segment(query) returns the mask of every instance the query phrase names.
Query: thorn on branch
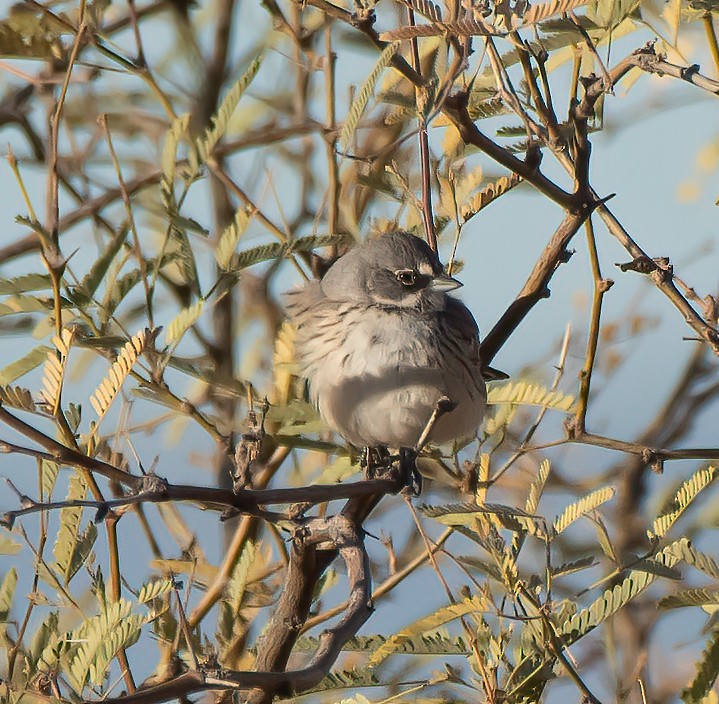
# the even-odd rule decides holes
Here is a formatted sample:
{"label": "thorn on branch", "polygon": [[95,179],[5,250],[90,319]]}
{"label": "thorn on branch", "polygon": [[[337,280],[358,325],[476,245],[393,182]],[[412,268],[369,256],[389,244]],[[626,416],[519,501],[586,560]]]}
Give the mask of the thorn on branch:
{"label": "thorn on branch", "polygon": [[106,501],[102,501],[97,509],[93,520],[96,525],[104,521],[108,514],[110,510],[109,506]]}
{"label": "thorn on branch", "polygon": [[646,447],[642,452],[642,460],[650,469],[652,471],[657,474],[662,474],[664,469],[664,456],[660,451]]}
{"label": "thorn on branch", "polygon": [[566,417],[563,423],[566,439],[570,441],[576,440],[582,435],[582,430],[580,427],[579,421],[575,415]]}
{"label": "thorn on branch", "polygon": [[601,278],[597,283],[597,289],[599,294],[603,294],[607,292],[615,283],[613,280],[609,279]]}
{"label": "thorn on branch", "polygon": [[558,262],[561,264],[565,264],[569,262],[571,258],[576,252],[576,250],[572,249],[571,250],[565,249],[560,253]]}
{"label": "thorn on branch", "polygon": [[160,496],[168,494],[168,484],[166,479],[159,476],[152,471],[142,477],[139,493],[139,495],[151,494]]}
{"label": "thorn on branch", "polygon": [[261,409],[259,419],[251,404],[247,416],[248,431],[242,435],[240,442],[236,445],[234,457],[235,469],[233,476],[233,488],[236,493],[243,489],[252,487],[255,464],[261,452],[265,435],[265,418],[270,406],[266,398]]}
{"label": "thorn on branch", "polygon": [[681,78],[688,81],[691,81],[692,76],[699,73],[700,69],[700,64],[693,64],[687,67],[682,67],[680,73]]}
{"label": "thorn on branch", "polygon": [[658,283],[671,281],[673,274],[673,268],[668,257],[649,258],[645,254],[625,263],[614,263],[622,272],[633,271],[643,274],[651,275],[658,279]]}

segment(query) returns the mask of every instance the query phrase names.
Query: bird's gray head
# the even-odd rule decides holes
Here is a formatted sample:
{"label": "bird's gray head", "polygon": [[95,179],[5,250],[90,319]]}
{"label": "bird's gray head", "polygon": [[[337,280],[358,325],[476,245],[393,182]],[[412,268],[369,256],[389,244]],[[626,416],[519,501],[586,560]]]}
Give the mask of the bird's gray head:
{"label": "bird's gray head", "polygon": [[321,283],[324,294],[332,300],[366,301],[371,304],[400,308],[412,308],[424,310],[442,310],[445,306],[446,292],[460,286],[460,282],[446,275],[436,255],[424,241],[408,233],[397,232],[366,240],[336,261],[328,271]]}

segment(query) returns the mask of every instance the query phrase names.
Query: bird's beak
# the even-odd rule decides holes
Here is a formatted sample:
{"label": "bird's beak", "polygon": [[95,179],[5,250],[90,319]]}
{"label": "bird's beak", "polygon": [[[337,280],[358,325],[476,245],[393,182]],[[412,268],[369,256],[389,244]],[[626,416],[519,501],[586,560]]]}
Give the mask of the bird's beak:
{"label": "bird's beak", "polygon": [[429,287],[435,290],[445,292],[450,291],[463,286],[462,282],[450,276],[443,274],[436,276],[430,281]]}

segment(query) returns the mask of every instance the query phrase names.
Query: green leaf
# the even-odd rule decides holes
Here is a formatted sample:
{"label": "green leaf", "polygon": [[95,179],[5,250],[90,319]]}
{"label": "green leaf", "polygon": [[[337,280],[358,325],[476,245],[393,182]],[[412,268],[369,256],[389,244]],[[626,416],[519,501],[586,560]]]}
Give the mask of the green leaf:
{"label": "green leaf", "polygon": [[226,271],[229,268],[238,243],[245,231],[251,219],[251,215],[243,207],[236,211],[233,221],[223,232],[218,241],[215,251],[215,258],[219,268]]}
{"label": "green leaf", "polygon": [[238,271],[261,262],[289,256],[297,252],[308,252],[314,249],[344,242],[346,238],[340,235],[326,235],[322,236],[310,236],[297,239],[287,243],[271,243],[240,252],[232,257],[231,266],[231,271]]}
{"label": "green leaf", "polygon": [[57,639],[58,632],[59,614],[56,610],[49,613],[35,633],[28,652],[31,668],[37,670],[42,653]]}
{"label": "green leaf", "polygon": [[715,629],[707,642],[701,658],[696,665],[697,672],[692,682],[681,692],[681,698],[684,704],[701,704],[712,689],[719,675],[719,629]]}
{"label": "green leaf", "polygon": [[[97,533],[94,524],[89,524],[84,532],[80,533],[80,523],[83,511],[82,507],[63,507],[60,512],[60,524],[56,540],[53,549],[57,570],[64,579],[66,586],[78,571],[92,546]],[[69,480],[68,491],[66,501],[84,500],[87,493],[87,482],[80,474],[76,473]]]}
{"label": "green leaf", "polygon": [[[461,637],[451,638],[444,634],[436,632],[420,635],[395,646],[395,652],[411,655],[467,655],[471,654],[471,648]],[[349,639],[342,647],[343,652],[359,652],[372,653],[387,642],[388,637],[380,634],[364,636],[355,636]],[[296,641],[294,652],[315,652],[320,644],[320,637],[303,636]]]}
{"label": "green leaf", "polygon": [[593,555],[566,562],[556,567],[551,568],[552,575],[556,578],[561,576],[570,574],[592,567],[597,564]]}
{"label": "green leaf", "polygon": [[482,505],[468,503],[464,504],[451,504],[436,506],[423,505],[418,508],[423,515],[433,518],[443,524],[451,526],[473,526],[477,515],[491,515],[496,517],[504,527],[512,531],[527,532],[533,535],[543,535],[545,531],[543,521],[525,513],[523,510],[495,503],[486,503]]}
{"label": "green leaf", "polygon": [[666,596],[659,600],[658,607],[664,609],[671,609],[689,606],[719,606],[719,588],[695,588],[682,590]]}
{"label": "green leaf", "polygon": [[241,607],[248,581],[249,574],[256,556],[256,548],[254,542],[250,541],[244,547],[225,589],[217,631],[217,638],[221,645],[222,655],[231,646],[235,632],[238,626],[243,627],[243,621],[241,617]]}
{"label": "green leaf", "polygon": [[608,486],[594,491],[581,499],[569,505],[554,521],[554,530],[555,534],[560,534],[575,521],[581,517],[594,510],[614,497],[615,489]]}
{"label": "green leaf", "polygon": [[198,150],[203,161],[207,160],[214,150],[217,144],[224,135],[229,125],[230,119],[243,95],[255,77],[261,65],[263,57],[260,55],[253,60],[245,72],[226,93],[215,115],[212,119],[212,125],[197,142]]}
{"label": "green leaf", "polygon": [[35,412],[36,408],[31,392],[27,389],[15,386],[0,386],[0,403],[5,406],[31,412]]}
{"label": "green leaf", "polygon": [[104,278],[113,260],[119,251],[125,241],[127,234],[127,227],[122,227],[107,244],[88,272],[77,287],[72,290],[71,297],[74,303],[81,307],[91,301]]}
{"label": "green leaf", "polygon": [[[588,607],[582,610],[563,623],[559,630],[567,644],[575,642],[622,608],[657,579],[657,575],[646,571],[633,571],[619,584],[608,590]],[[655,560],[668,567],[673,567],[680,559],[673,553],[673,549],[679,542],[689,542],[683,539],[663,549],[654,556]]]}
{"label": "green leaf", "polygon": [[491,405],[505,403],[520,405],[530,405],[570,412],[574,403],[574,397],[557,391],[552,391],[540,385],[519,380],[521,381],[494,383],[489,385],[487,403]]}
{"label": "green leaf", "polygon": [[168,325],[165,334],[165,345],[171,345],[178,343],[184,335],[197,321],[202,313],[205,301],[201,299],[191,306],[182,310]]}
{"label": "green leaf", "polygon": [[31,291],[50,289],[52,285],[50,276],[47,274],[31,273],[10,279],[0,280],[0,295],[19,294]]}
{"label": "green leaf", "polygon": [[345,150],[349,147],[369,100],[373,94],[376,84],[384,69],[389,65],[400,48],[400,42],[392,42],[385,47],[373,69],[360,89],[354,97],[348,117],[343,127],[340,137],[340,146]]}
{"label": "green leaf", "polygon": [[428,631],[435,630],[440,626],[469,614],[486,611],[489,605],[483,597],[476,595],[456,603],[438,609],[433,613],[418,620],[390,638],[372,653],[368,662],[369,667],[375,667],[408,641]]}
{"label": "green leaf", "polygon": [[46,61],[57,60],[57,43],[58,35],[52,33],[40,22],[37,14],[29,12],[32,16],[32,21],[33,26],[30,32],[26,26],[17,27],[17,15],[11,20],[3,20],[0,24],[0,55],[4,58],[13,58],[36,59]]}
{"label": "green leaf", "polygon": [[140,635],[141,626],[148,620],[131,613],[131,604],[124,599],[108,604],[105,611],[88,619],[70,634],[68,641],[81,643],[67,667],[67,675],[79,693],[89,680],[96,685],[101,685],[107,676],[109,664],[120,648],[130,647]]}
{"label": "green leaf", "polygon": [[14,541],[10,536],[6,534],[4,528],[0,534],[0,555],[13,555],[18,553],[21,549],[21,544]]}
{"label": "green leaf", "polygon": [[167,593],[173,588],[173,583],[171,579],[158,579],[143,585],[138,595],[137,599],[138,603],[142,604],[146,603]]}
{"label": "green leaf", "polygon": [[[194,250],[186,232],[171,226],[172,242],[175,248],[174,254],[176,255],[177,263],[184,281],[193,293],[200,298],[199,278]],[[169,213],[169,217],[172,218],[172,213]]]}
{"label": "green leaf", "polygon": [[39,460],[40,468],[39,470],[41,478],[40,482],[41,486],[42,497],[44,501],[50,500],[59,472],[59,466],[57,463],[44,459]]}
{"label": "green leaf", "polygon": [[243,548],[239,558],[228,583],[225,589],[225,598],[228,603],[231,604],[236,614],[238,614],[245,592],[248,581],[249,575],[256,557],[256,546],[254,542],[248,541]]}
{"label": "green leaf", "polygon": [[187,113],[174,118],[165,137],[161,166],[162,166],[161,188],[162,200],[165,205],[172,204],[173,206],[175,202],[174,193],[174,185],[176,169],[177,149],[179,142],[183,135],[187,131],[191,115]]}
{"label": "green leaf", "polygon": [[701,571],[719,581],[719,565],[715,559],[694,548],[688,540],[674,544],[673,552],[679,559]]}
{"label": "green leaf", "polygon": [[45,345],[40,345],[32,350],[24,356],[8,365],[0,370],[0,386],[7,386],[16,380],[44,363],[51,348]]}
{"label": "green leaf", "polygon": [[13,566],[6,574],[0,586],[0,624],[7,624],[15,590],[18,579],[17,570]]}
{"label": "green leaf", "polygon": [[13,315],[20,313],[29,313],[46,312],[51,308],[52,304],[49,299],[42,299],[21,294],[17,294],[4,299],[3,303],[0,303],[0,316]]}
{"label": "green leaf", "polygon": [[670,503],[665,513],[654,520],[652,530],[647,533],[650,540],[663,537],[702,490],[706,488],[715,478],[715,467],[708,467],[700,469],[682,484]]}

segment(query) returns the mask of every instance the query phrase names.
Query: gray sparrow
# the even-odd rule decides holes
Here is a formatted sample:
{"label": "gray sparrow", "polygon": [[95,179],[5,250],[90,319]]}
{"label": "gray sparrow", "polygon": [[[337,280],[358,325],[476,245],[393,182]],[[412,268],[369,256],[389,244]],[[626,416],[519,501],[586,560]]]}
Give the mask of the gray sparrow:
{"label": "gray sparrow", "polygon": [[287,310],[296,328],[296,354],[302,376],[308,380],[311,396],[326,424],[355,447],[415,449],[440,399],[448,399],[455,408],[439,417],[431,429],[428,440],[441,444],[473,434],[481,422],[486,408],[486,386],[479,354],[479,329],[466,305],[447,294],[462,284],[446,274],[437,256],[424,241],[408,233],[396,232],[363,241],[335,262],[321,279],[287,294]]}

